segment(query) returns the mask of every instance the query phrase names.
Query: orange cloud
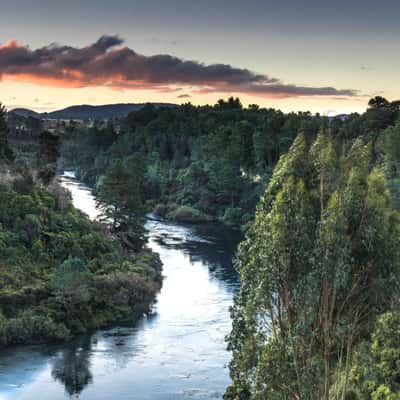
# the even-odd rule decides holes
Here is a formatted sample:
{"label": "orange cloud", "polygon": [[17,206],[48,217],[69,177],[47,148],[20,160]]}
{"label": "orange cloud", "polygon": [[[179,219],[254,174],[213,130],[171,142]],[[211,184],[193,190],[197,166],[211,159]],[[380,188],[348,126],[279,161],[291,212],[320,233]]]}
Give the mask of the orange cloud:
{"label": "orange cloud", "polygon": [[178,91],[182,88],[193,88],[191,92],[200,94],[217,93],[228,93],[243,94],[264,98],[280,98],[310,96],[341,96],[352,97],[358,94],[352,89],[337,89],[333,87],[316,87],[285,84],[278,79],[226,64],[215,64],[207,65],[194,61],[189,61],[165,54],[146,56],[137,53],[133,50],[123,46],[123,40],[116,36],[103,36],[93,44],[80,48],[54,44],[33,50],[12,40],[0,46],[0,79],[5,80],[23,81],[43,85],[67,88],[98,87],[108,87],[118,90],[128,89],[133,90],[150,89],[165,93]]}

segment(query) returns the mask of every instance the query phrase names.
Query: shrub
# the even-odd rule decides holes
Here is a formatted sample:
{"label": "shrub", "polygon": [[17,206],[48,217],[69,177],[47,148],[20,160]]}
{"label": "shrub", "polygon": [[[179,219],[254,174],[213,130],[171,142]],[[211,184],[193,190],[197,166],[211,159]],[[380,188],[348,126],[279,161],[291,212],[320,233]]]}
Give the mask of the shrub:
{"label": "shrub", "polygon": [[88,288],[90,278],[90,274],[81,259],[77,258],[68,258],[56,270],[52,278],[52,287],[58,300],[66,309],[70,309],[79,303],[89,302],[90,294]]}
{"label": "shrub", "polygon": [[7,320],[0,321],[3,328],[0,327],[0,333],[2,330],[2,339],[0,336],[0,340],[3,340],[3,344],[14,344],[37,343],[43,342],[49,340],[66,340],[69,336],[69,332],[64,324],[55,322],[50,318],[44,315],[36,315],[31,311],[25,311],[18,317]]}
{"label": "shrub", "polygon": [[167,217],[173,220],[181,222],[192,223],[198,223],[209,222],[213,219],[211,217],[191,207],[187,206],[181,206],[167,214]]}

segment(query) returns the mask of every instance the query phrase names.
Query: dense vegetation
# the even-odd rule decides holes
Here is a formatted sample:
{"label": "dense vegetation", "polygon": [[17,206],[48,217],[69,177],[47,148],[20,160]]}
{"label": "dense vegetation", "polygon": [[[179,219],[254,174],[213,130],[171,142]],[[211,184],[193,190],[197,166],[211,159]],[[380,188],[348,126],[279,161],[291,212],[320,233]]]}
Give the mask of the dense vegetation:
{"label": "dense vegetation", "polygon": [[58,142],[57,135],[47,132],[41,134],[29,164],[25,165],[21,162],[20,148],[16,147],[13,152],[8,141],[8,132],[4,117],[4,110],[0,107],[0,347],[5,345],[65,339],[76,333],[99,327],[123,317],[133,312],[146,310],[161,284],[161,268],[158,256],[135,241],[124,243],[120,240],[119,233],[98,223],[93,223],[82,213],[72,206],[68,195],[54,180]]}
{"label": "dense vegetation", "polygon": [[352,118],[338,125],[334,122],[321,128],[316,137],[301,131],[287,154],[281,157],[257,209],[255,220],[239,250],[238,260],[241,288],[232,310],[233,329],[228,341],[233,355],[231,367],[232,384],[224,395],[228,399],[333,399],[394,400],[400,397],[399,331],[400,259],[400,214],[393,207],[392,197],[397,200],[396,191],[390,192],[398,183],[400,145],[399,102],[390,103],[380,97],[370,101],[370,109],[362,116]]}
{"label": "dense vegetation", "polygon": [[312,117],[310,113],[286,114],[270,109],[259,109],[256,105],[244,109],[237,98],[226,101],[221,100],[214,106],[197,107],[190,104],[172,108],[156,108],[149,104],[139,111],[132,113],[115,128],[110,122],[87,127],[77,126],[70,128],[68,136],[71,140],[64,147],[63,154],[70,166],[76,169],[80,177],[91,185],[96,185],[109,168],[119,160],[124,160],[134,154],[139,155],[144,160],[144,199],[160,214],[175,219],[194,222],[218,219],[226,223],[244,227],[252,218],[256,204],[280,155],[286,152],[300,129],[310,135],[316,134],[324,119],[319,117]]}
{"label": "dense vegetation", "polygon": [[[400,397],[399,332],[400,216],[397,210],[400,205],[400,104],[377,97],[371,100],[367,113],[330,119],[305,113],[285,115],[275,110],[260,109],[254,106],[244,109],[238,100],[220,101],[215,107],[195,107],[188,105],[179,108],[156,110],[150,106],[129,115],[117,135],[111,125],[75,132],[65,154],[78,154],[75,165],[83,178],[99,185],[110,172],[125,164],[127,176],[135,169],[128,169],[126,160],[134,154],[144,165],[143,187],[145,197],[158,213],[175,219],[201,221],[216,218],[226,223],[250,228],[238,254],[238,266],[241,288],[232,311],[233,329],[228,342],[234,356],[230,368],[233,382],[226,392],[226,399],[287,399],[394,400]],[[254,208],[260,197],[255,219],[252,224]]]}

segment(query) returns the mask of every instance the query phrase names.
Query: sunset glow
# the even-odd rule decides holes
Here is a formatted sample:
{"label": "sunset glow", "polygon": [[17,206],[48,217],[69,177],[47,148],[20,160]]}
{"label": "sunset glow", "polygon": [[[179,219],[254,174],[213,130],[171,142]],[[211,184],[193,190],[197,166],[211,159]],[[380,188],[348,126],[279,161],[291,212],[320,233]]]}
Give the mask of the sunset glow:
{"label": "sunset glow", "polygon": [[[32,12],[23,30],[17,30],[10,24],[15,8],[6,5],[0,16],[2,35],[0,39],[0,90],[2,101],[10,108],[22,106],[38,110],[51,109],[84,102],[93,104],[148,101],[203,104],[213,103],[222,97],[239,96],[244,104],[256,103],[262,106],[280,108],[286,111],[307,110],[328,114],[364,110],[368,99],[378,93],[390,98],[398,97],[400,89],[393,86],[394,65],[399,62],[399,45],[395,38],[399,28],[392,20],[393,10],[367,8],[360,10],[354,5],[339,1],[347,10],[346,15],[338,19],[333,28],[331,17],[337,13],[333,6],[329,12],[314,1],[304,5],[304,16],[292,10],[285,1],[279,6],[252,0],[246,15],[239,14],[239,2],[233,1],[228,10],[220,3],[212,5],[215,18],[209,18],[199,7],[176,0],[175,8],[181,12],[181,26],[178,16],[171,13],[167,4],[154,0],[146,6],[118,0],[124,15],[110,4],[104,2],[103,7],[90,7],[89,3],[81,5],[76,19],[70,19],[73,14],[68,6],[60,4],[56,10],[50,2],[41,0],[43,16]],[[53,33],[50,40],[39,30],[44,17],[51,21]],[[385,15],[385,29],[375,20],[371,26],[372,13]],[[74,25],[89,12],[96,16],[78,27]],[[112,22],[118,17],[118,24],[111,25],[119,34],[110,33],[106,21]],[[25,0],[16,0],[22,8],[31,9],[31,4]],[[231,25],[240,21],[240,34]],[[194,17],[191,27],[186,26],[187,18]],[[153,9],[158,9],[159,15],[150,14]],[[37,87],[41,88],[40,101],[37,95]],[[384,35],[385,41],[377,40]]]}

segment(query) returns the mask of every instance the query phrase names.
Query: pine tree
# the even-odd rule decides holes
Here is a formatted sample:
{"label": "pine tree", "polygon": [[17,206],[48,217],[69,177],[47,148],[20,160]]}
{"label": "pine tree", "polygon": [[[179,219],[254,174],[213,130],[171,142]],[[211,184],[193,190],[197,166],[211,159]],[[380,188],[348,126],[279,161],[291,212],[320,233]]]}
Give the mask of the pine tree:
{"label": "pine tree", "polygon": [[123,163],[120,159],[111,167],[107,171],[100,181],[98,186],[97,203],[98,208],[102,211],[103,219],[111,221],[113,231],[119,235],[124,243],[129,247],[135,250],[139,250],[145,241],[143,223],[143,215],[144,211],[143,198],[144,163],[140,157],[134,155],[129,157]]}
{"label": "pine tree", "polygon": [[128,180],[128,175],[126,170],[122,161],[118,160],[115,164],[106,171],[106,174],[102,178],[98,187],[97,200],[98,198],[98,206],[102,211],[104,218],[112,221],[112,226],[114,230],[120,227],[124,222],[126,218],[126,210],[128,202],[128,197],[126,185]]}

